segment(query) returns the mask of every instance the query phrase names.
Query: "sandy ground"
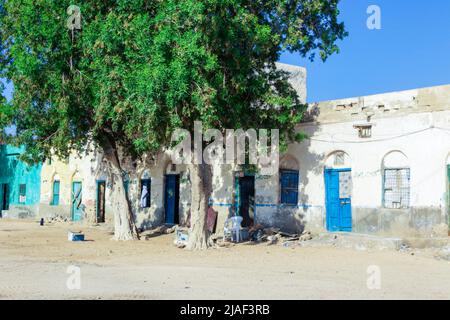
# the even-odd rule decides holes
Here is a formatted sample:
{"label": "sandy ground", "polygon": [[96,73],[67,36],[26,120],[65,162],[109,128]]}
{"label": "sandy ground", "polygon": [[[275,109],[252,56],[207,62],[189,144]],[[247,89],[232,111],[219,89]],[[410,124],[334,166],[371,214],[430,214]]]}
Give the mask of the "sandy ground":
{"label": "sandy ground", "polygon": [[[240,245],[229,248],[212,249],[205,252],[191,252],[176,248],[173,244],[173,234],[135,242],[119,243],[111,240],[111,234],[106,230],[96,227],[81,227],[68,224],[60,224],[41,226],[36,222],[24,221],[11,221],[3,219],[0,223],[0,299],[450,299],[450,262],[434,259],[431,255],[403,253],[392,251],[361,251],[329,247],[313,248],[255,245]],[[379,266],[381,285],[380,289],[368,289],[368,266]],[[67,288],[67,282],[74,279],[72,274],[66,273],[72,265],[78,266],[80,271],[81,289],[71,289]],[[66,241],[68,229],[75,231],[81,228],[89,241],[78,243]]]}

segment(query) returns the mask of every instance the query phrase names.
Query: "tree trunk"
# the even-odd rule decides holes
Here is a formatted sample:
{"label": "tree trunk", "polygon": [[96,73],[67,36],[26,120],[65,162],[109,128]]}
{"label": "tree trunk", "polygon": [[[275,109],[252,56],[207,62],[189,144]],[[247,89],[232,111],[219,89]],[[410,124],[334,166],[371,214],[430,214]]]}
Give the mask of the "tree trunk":
{"label": "tree trunk", "polygon": [[207,164],[193,164],[189,166],[192,186],[191,217],[189,238],[187,248],[190,250],[203,250],[208,248],[208,238],[209,236],[206,223],[209,200],[212,193],[212,173],[211,166]]}
{"label": "tree trunk", "polygon": [[114,226],[115,224],[114,233],[114,240],[123,241],[135,240],[139,240],[139,233],[135,224],[134,217],[128,197],[127,193],[124,186],[124,179],[122,174],[115,174],[113,186],[114,192],[116,195],[114,198]]}
{"label": "tree trunk", "polygon": [[105,151],[106,159],[110,162],[112,171],[112,186],[114,197],[113,195],[114,217],[114,240],[121,241],[139,240],[139,233],[134,220],[134,216],[131,207],[128,195],[125,189],[123,172],[120,160],[116,150],[110,149]]}

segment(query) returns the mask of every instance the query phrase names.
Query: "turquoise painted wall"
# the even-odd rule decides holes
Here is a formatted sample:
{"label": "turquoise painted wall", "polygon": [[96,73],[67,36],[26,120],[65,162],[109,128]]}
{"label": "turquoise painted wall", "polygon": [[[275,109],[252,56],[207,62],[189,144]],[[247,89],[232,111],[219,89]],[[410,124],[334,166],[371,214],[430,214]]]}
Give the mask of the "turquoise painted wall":
{"label": "turquoise painted wall", "polygon": [[[14,147],[9,145],[0,145],[0,184],[9,184],[9,205],[31,205],[38,204],[40,200],[40,187],[41,171],[42,165],[40,164],[31,166],[23,162],[18,160],[18,156],[23,152],[23,148]],[[19,189],[21,184],[26,184],[26,199],[25,203],[19,203]]]}

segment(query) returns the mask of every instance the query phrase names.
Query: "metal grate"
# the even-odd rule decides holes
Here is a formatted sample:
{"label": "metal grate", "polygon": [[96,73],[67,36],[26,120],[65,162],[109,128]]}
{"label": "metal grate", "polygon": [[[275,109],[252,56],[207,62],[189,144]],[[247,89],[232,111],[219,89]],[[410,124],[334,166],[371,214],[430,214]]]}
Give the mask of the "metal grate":
{"label": "metal grate", "polygon": [[384,207],[394,209],[404,209],[409,208],[410,204],[410,168],[403,168],[399,169],[384,169]]}
{"label": "metal grate", "polygon": [[371,138],[372,134],[372,124],[366,124],[362,125],[355,125],[354,128],[356,128],[358,130],[358,134],[359,138]]}
{"label": "metal grate", "polygon": [[345,165],[345,153],[341,152],[337,152],[334,156],[334,165],[337,166],[341,166]]}

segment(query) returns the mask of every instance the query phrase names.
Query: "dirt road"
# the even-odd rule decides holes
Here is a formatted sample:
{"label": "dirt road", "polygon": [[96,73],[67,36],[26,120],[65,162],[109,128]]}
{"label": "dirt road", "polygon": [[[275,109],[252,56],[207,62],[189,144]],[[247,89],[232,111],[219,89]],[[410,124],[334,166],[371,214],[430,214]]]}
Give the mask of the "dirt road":
{"label": "dirt road", "polygon": [[[5,299],[420,299],[450,299],[450,262],[435,260],[431,255],[419,254],[414,255],[391,251],[362,251],[334,248],[311,248],[256,245],[243,245],[200,252],[191,252],[176,248],[172,243],[174,235],[166,235],[143,241],[120,243],[110,240],[112,234],[97,227],[82,227],[66,224],[39,226],[37,222],[21,221],[10,221],[3,219],[0,223],[0,298]],[[67,241],[67,231],[81,229],[85,232],[88,241],[77,243]],[[367,283],[372,284],[374,273],[368,273],[368,266],[376,266],[380,272],[380,289],[369,289]],[[77,279],[79,269],[80,289],[76,289]]]}

